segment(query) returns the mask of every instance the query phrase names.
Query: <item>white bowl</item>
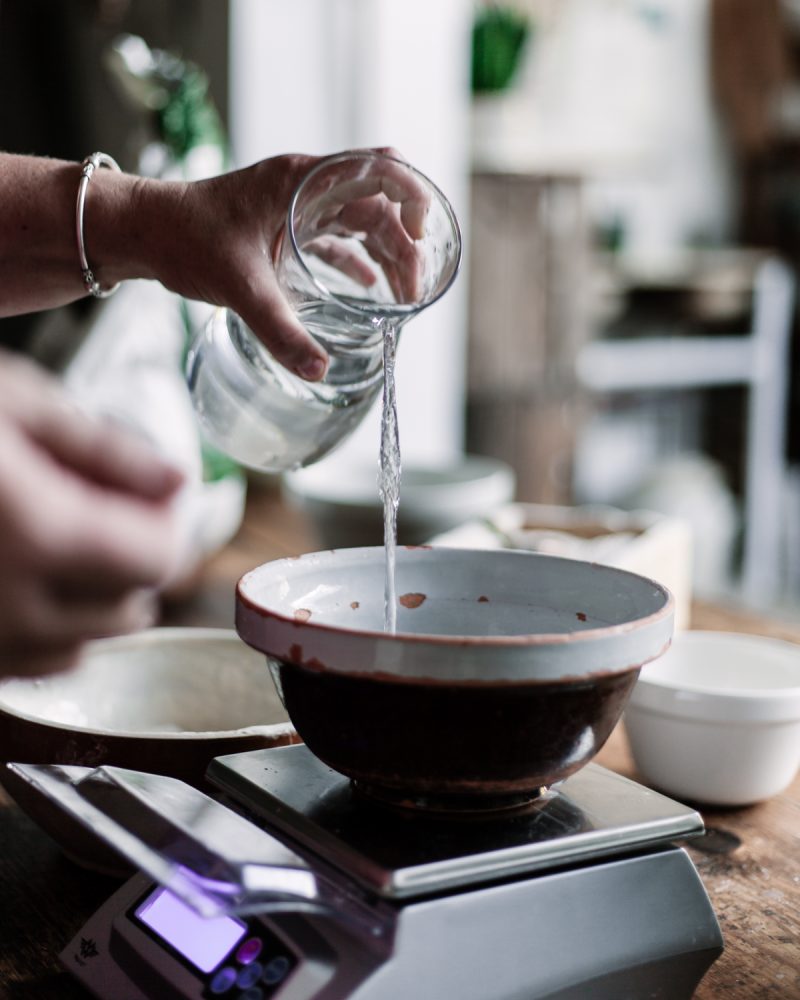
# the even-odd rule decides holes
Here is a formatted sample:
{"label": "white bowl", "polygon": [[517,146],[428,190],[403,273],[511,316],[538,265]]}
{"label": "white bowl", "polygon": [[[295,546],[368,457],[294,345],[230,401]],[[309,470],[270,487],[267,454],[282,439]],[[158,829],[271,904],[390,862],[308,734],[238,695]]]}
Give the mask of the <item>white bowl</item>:
{"label": "white bowl", "polygon": [[[485,516],[513,498],[516,479],[511,468],[501,461],[487,457],[468,455],[452,463],[436,466],[407,465],[402,468],[398,517],[398,541],[402,544],[422,544],[434,536],[468,520]],[[378,488],[378,457],[373,463],[349,463],[323,462],[285,475],[283,480],[287,501],[306,512],[316,525],[322,547],[342,548],[381,544],[383,540],[383,510]]]}
{"label": "white bowl", "polygon": [[643,669],[626,707],[624,722],[636,766],[643,780],[670,794],[708,805],[739,806],[761,801],[781,792],[792,782],[800,765],[800,645],[763,637],[730,633],[691,631],[677,635],[669,652]]}

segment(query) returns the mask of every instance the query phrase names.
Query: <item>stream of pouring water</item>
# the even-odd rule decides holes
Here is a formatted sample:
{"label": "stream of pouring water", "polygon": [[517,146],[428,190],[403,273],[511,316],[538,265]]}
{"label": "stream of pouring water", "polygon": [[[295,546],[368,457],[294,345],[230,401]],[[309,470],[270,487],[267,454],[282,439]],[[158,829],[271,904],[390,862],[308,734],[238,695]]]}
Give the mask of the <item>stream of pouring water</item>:
{"label": "stream of pouring water", "polygon": [[383,503],[385,564],[384,609],[384,630],[393,634],[396,630],[397,606],[395,583],[396,540],[397,532],[397,514],[399,502],[401,467],[395,388],[395,360],[397,341],[397,326],[383,319],[383,362],[384,374],[381,429],[379,491]]}

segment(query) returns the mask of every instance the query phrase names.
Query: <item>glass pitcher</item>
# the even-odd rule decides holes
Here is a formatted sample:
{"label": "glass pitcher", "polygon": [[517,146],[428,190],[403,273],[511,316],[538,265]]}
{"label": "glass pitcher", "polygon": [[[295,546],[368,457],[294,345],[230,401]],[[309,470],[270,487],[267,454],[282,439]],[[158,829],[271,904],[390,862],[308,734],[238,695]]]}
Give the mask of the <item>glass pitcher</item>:
{"label": "glass pitcher", "polygon": [[[403,160],[375,151],[354,151],[326,158],[312,169],[295,191],[287,214],[286,229],[275,263],[279,285],[304,326],[330,356],[329,370],[322,382],[307,382],[282,367],[235,313],[219,309],[195,341],[187,358],[187,382],[203,432],[210,443],[245,466],[271,473],[296,469],[322,458],[355,429],[380,391],[383,379],[383,334],[388,324],[398,328],[441,296],[454,281],[461,259],[461,239],[457,219],[447,199],[429,179]],[[408,235],[407,228],[420,234],[416,240]]]}

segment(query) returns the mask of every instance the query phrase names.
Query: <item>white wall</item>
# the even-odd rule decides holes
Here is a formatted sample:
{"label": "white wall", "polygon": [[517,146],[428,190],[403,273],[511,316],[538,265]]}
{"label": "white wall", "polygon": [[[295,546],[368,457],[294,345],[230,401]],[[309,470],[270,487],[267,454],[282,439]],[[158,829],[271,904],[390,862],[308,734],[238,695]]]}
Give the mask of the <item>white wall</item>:
{"label": "white wall", "polygon": [[709,41],[709,0],[526,0],[534,18],[535,30],[521,78],[504,112],[509,118],[505,146],[496,142],[479,152],[482,160],[533,170],[576,172],[590,180],[590,204],[599,219],[620,218],[625,223],[628,251],[641,259],[665,256],[699,238],[721,242],[730,238],[735,200],[733,167],[713,101]]}
{"label": "white wall", "polygon": [[[293,151],[319,154],[355,147],[392,145],[442,187],[452,202],[463,226],[467,224],[469,161],[469,69],[472,5],[468,0],[253,0],[231,0],[230,130],[235,161],[240,166],[266,156]],[[404,329],[398,354],[397,383],[401,445],[404,463],[437,463],[460,454],[463,444],[463,423],[467,280],[464,272],[446,296]],[[375,411],[337,456],[373,460],[378,455],[378,415]]]}
{"label": "white wall", "polygon": [[620,179],[626,183],[624,191],[617,189],[622,214],[628,218],[628,252],[653,258],[696,241],[727,242],[733,229],[735,196],[733,164],[715,105],[711,85],[709,26],[709,0],[659,0],[661,19],[652,29],[654,56],[647,81],[654,94],[649,153],[633,176]]}

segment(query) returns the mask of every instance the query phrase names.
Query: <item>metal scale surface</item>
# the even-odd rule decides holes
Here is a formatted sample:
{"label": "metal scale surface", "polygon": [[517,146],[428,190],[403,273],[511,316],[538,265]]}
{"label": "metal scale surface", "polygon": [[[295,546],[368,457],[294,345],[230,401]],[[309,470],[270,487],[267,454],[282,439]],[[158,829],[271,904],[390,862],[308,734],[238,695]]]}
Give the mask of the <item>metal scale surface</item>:
{"label": "metal scale surface", "polygon": [[117,849],[141,870],[102,906],[61,953],[65,966],[101,1000],[211,1000],[218,996],[243,1000],[443,1000],[687,1000],[722,949],[722,935],[704,888],[686,852],[674,842],[703,833],[698,813],[592,763],[526,808],[490,817],[421,816],[365,802],[347,779],[330,770],[301,745],[218,758],[210,763],[209,778],[220,793],[213,800],[177,781],[118,770],[10,765],[19,775]]}

